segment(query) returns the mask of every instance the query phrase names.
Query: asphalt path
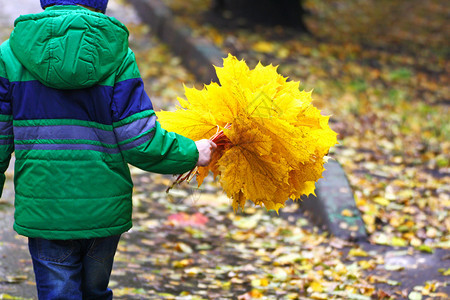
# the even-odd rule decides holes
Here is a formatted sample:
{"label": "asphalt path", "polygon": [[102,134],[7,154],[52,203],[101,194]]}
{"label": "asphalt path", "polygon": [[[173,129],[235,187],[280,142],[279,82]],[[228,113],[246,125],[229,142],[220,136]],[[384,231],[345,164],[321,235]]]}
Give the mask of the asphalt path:
{"label": "asphalt path", "polygon": [[[14,213],[13,202],[14,204],[14,190],[13,179],[14,159],[12,159],[7,174],[7,178],[0,201],[0,299],[10,299],[9,296],[18,297],[25,299],[37,299],[31,260],[29,256],[26,238],[18,235],[13,231]],[[5,41],[8,37],[14,26],[14,22],[20,15],[38,13],[42,11],[39,0],[0,0],[0,42]],[[116,18],[125,24],[135,23],[139,24],[140,20],[135,11],[132,7],[116,0],[110,0],[108,5],[107,14]]]}

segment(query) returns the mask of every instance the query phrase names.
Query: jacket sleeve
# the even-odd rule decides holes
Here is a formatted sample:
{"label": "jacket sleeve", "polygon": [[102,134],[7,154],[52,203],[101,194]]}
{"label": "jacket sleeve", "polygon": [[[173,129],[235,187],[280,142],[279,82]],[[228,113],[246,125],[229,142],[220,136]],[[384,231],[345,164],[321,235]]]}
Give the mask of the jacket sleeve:
{"label": "jacket sleeve", "polygon": [[113,127],[122,154],[127,162],[137,167],[147,171],[164,174],[179,174],[190,170],[195,167],[198,160],[198,151],[194,141],[172,132],[168,132],[162,128],[156,118],[151,102],[144,89],[144,85],[139,73],[133,53],[129,50],[127,57],[118,72],[114,89],[112,106],[113,114]]}
{"label": "jacket sleeve", "polygon": [[5,179],[5,173],[8,167],[10,161],[11,155],[14,150],[12,115],[12,111],[10,95],[10,83],[7,77],[5,64],[4,63],[2,53],[3,44],[0,48],[0,197],[3,190]]}

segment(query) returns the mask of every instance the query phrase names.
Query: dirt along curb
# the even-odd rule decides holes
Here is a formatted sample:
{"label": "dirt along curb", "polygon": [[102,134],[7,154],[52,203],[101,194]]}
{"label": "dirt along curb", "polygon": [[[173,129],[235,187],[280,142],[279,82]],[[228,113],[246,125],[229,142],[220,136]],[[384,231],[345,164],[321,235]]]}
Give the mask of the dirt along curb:
{"label": "dirt along curb", "polygon": [[[135,7],[141,19],[151,27],[153,31],[163,42],[167,44],[175,54],[181,57],[185,65],[201,82],[208,83],[212,81],[218,82],[213,65],[220,66],[226,54],[204,38],[192,36],[190,29],[176,21],[170,9],[160,0],[129,0]],[[327,170],[324,174],[324,178],[318,181],[316,188],[317,197],[311,196],[305,199],[302,208],[311,215],[311,219],[320,227],[337,237],[348,240],[365,241],[367,236],[361,216],[356,206],[353,194],[344,171],[338,162],[331,161],[325,165]]]}

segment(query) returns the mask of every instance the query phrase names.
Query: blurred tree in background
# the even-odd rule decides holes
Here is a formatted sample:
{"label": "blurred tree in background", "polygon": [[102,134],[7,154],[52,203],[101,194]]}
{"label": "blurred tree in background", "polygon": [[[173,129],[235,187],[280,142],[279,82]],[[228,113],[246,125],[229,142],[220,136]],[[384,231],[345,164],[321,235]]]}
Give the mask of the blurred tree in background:
{"label": "blurred tree in background", "polygon": [[240,18],[245,20],[249,23],[254,23],[268,25],[279,25],[292,27],[304,32],[309,32],[303,18],[305,16],[306,12],[303,6],[303,0],[213,0],[213,10],[223,16],[228,14],[232,14],[234,18]]}

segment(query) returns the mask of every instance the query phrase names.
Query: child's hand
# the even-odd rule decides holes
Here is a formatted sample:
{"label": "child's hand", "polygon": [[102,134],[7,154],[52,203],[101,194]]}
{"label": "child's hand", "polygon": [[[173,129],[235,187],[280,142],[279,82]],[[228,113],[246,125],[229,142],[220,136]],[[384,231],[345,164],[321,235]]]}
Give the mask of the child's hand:
{"label": "child's hand", "polygon": [[195,142],[199,153],[199,157],[198,161],[196,165],[199,166],[206,166],[211,162],[212,154],[216,149],[217,145],[213,142],[207,139],[203,139]]}

